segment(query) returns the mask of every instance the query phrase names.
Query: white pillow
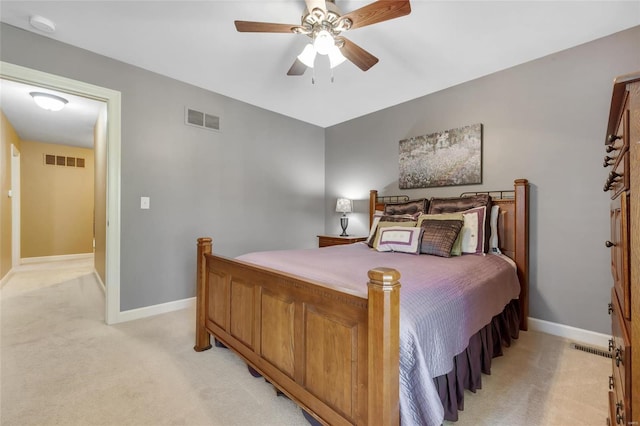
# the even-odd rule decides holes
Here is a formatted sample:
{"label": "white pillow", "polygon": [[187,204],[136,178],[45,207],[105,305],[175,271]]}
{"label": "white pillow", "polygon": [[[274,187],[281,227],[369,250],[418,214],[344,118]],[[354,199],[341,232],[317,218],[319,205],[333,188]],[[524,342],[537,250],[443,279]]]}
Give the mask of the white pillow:
{"label": "white pillow", "polygon": [[373,215],[373,219],[370,231],[369,236],[367,239],[367,244],[370,246],[374,245],[373,244],[373,240],[375,236],[376,230],[381,217],[385,214],[384,213],[383,211],[376,210]]}
{"label": "white pillow", "polygon": [[489,243],[490,243],[490,253],[496,253],[501,254],[499,247],[499,240],[497,224],[498,219],[499,215],[499,205],[493,205],[491,210],[490,221],[491,235]]}
{"label": "white pillow", "polygon": [[462,213],[464,220],[464,225],[460,232],[462,241],[462,253],[467,253],[480,254],[484,253],[484,235],[486,215],[486,206],[482,206],[463,211]]}

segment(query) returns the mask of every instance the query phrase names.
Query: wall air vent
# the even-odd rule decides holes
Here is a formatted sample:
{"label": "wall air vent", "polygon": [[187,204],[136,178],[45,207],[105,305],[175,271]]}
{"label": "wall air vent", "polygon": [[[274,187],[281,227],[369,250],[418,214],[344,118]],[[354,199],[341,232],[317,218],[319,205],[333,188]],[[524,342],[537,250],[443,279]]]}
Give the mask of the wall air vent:
{"label": "wall air vent", "polygon": [[601,356],[607,358],[612,358],[612,353],[607,351],[600,348],[589,346],[584,345],[575,343],[571,343],[570,346],[573,350],[574,349]]}
{"label": "wall air vent", "polygon": [[191,108],[185,107],[185,124],[209,130],[220,131],[220,117],[210,114],[205,113]]}

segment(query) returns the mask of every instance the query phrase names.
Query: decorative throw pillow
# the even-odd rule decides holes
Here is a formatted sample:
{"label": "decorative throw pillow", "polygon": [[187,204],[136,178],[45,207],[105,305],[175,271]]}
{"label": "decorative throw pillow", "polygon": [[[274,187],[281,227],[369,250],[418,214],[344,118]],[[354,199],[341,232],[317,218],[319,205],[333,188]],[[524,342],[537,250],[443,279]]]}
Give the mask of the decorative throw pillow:
{"label": "decorative throw pillow", "polygon": [[463,220],[437,220],[427,219],[422,222],[421,227],[424,228],[420,249],[420,253],[428,254],[443,257],[450,257],[451,250],[456,239],[463,225]]}
{"label": "decorative throw pillow", "polygon": [[484,236],[486,217],[486,207],[482,206],[468,210],[462,213],[464,220],[463,228],[460,233],[462,244],[462,253],[470,253],[481,254],[485,252],[485,240]]}
{"label": "decorative throw pillow", "polygon": [[[424,214],[419,216],[418,219],[417,226],[421,226],[422,222],[427,219],[432,220],[459,220],[464,221],[464,217],[462,212],[458,212],[454,213],[430,214]],[[450,253],[451,256],[460,256],[462,253],[462,235],[463,234],[459,233],[455,241]]]}
{"label": "decorative throw pillow", "polygon": [[433,214],[457,212],[462,211],[481,206],[489,207],[491,203],[491,197],[487,194],[477,194],[477,195],[461,197],[439,198],[430,198],[428,213]]}
{"label": "decorative throw pillow", "polygon": [[413,215],[409,214],[397,215],[385,215],[383,214],[379,216],[376,222],[376,213],[374,213],[374,218],[372,226],[367,243],[370,247],[374,248],[374,243],[375,237],[377,230],[377,225],[381,222],[392,222],[396,223],[403,222],[413,222],[415,227],[416,220],[419,213]]}
{"label": "decorative throw pillow", "polygon": [[379,230],[379,238],[376,239],[377,244],[374,248],[378,251],[389,251],[415,254],[419,254],[422,236],[424,229],[420,227],[389,226],[391,227],[384,227]]}
{"label": "decorative throw pillow", "polygon": [[491,231],[490,238],[490,245],[489,249],[491,253],[501,253],[499,246],[498,221],[499,216],[500,212],[499,211],[500,207],[496,204],[494,204],[491,209],[490,220],[490,227]]}
{"label": "decorative throw pillow", "polygon": [[[429,205],[428,214],[435,214],[457,212],[468,210],[477,207],[485,206],[489,213],[492,205],[490,194],[477,194],[469,196],[445,198],[430,198]],[[485,253],[487,250],[488,252],[490,231],[490,225],[489,221],[485,221],[485,227],[483,232]]]}
{"label": "decorative throw pillow", "polygon": [[420,199],[399,203],[391,203],[385,205],[384,213],[387,215],[398,215],[407,214],[426,213],[428,206],[428,199]]}
{"label": "decorative throw pillow", "polygon": [[420,213],[414,213],[416,214],[412,214],[390,215],[386,215],[386,214],[381,217],[381,221],[392,222],[400,222],[417,221],[417,218],[422,214]]}
{"label": "decorative throw pillow", "polygon": [[416,227],[417,222],[415,221],[395,222],[383,221],[382,218],[378,224],[372,247],[375,248],[380,243],[378,243],[380,236],[382,228],[393,227]]}
{"label": "decorative throw pillow", "polygon": [[373,242],[378,224],[380,220],[384,213],[383,211],[377,210],[376,210],[373,215],[372,222],[369,235],[366,242],[370,246],[368,247],[373,247]]}

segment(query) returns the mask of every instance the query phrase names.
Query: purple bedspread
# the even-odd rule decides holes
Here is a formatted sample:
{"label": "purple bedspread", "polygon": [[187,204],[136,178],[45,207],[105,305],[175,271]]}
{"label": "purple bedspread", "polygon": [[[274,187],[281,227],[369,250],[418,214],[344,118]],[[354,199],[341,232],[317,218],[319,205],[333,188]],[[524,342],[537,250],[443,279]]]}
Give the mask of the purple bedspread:
{"label": "purple bedspread", "polygon": [[452,371],[454,357],[465,350],[471,337],[490,322],[513,299],[518,297],[520,289],[514,263],[503,255],[466,255],[450,258],[375,251],[363,243],[317,249],[258,252],[240,256],[236,259],[295,274],[354,295],[367,297],[368,270],[379,267],[391,267],[401,272],[400,321],[400,399],[401,421],[403,425],[441,425],[444,418],[444,410],[433,379]]}

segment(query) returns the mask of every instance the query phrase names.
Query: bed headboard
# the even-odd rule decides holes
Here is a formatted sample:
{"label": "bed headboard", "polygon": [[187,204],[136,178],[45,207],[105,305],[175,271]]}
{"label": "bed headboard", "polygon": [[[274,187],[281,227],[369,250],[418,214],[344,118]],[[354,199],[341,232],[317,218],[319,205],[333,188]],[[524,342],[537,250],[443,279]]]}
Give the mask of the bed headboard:
{"label": "bed headboard", "polygon": [[[529,184],[527,179],[516,179],[514,183],[514,190],[484,191],[463,193],[462,196],[481,194],[489,194],[492,199],[492,204],[500,206],[497,227],[498,231],[499,247],[501,252],[516,262],[521,288],[521,292],[519,297],[520,305],[520,326],[521,330],[527,330],[527,322],[529,307],[529,195]],[[370,227],[373,221],[373,215],[376,210],[384,210],[385,203],[393,203],[409,201],[409,197],[404,195],[386,196],[378,196],[377,190],[371,190],[369,207]]]}

